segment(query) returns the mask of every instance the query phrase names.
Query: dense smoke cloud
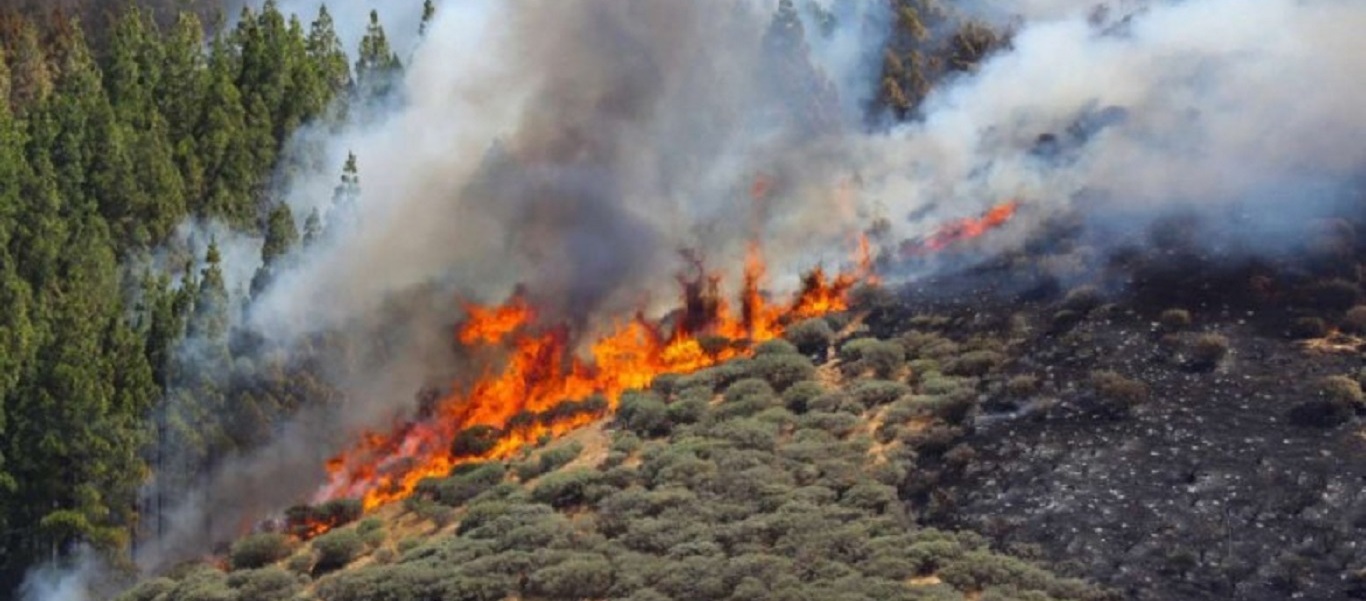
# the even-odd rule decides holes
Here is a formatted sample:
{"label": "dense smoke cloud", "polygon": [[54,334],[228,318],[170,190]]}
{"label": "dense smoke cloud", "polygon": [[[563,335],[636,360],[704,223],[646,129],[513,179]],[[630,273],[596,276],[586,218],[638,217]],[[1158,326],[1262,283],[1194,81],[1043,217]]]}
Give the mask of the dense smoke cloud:
{"label": "dense smoke cloud", "polygon": [[[717,265],[736,265],[747,241],[761,239],[779,287],[798,269],[845,259],[854,235],[876,217],[887,217],[894,241],[926,234],[940,221],[972,215],[1006,198],[1020,198],[1035,216],[1085,209],[1095,221],[1135,228],[1166,210],[1193,209],[1217,216],[1236,207],[1252,243],[1292,213],[1341,201],[1366,162],[1363,64],[1366,5],[1347,0],[1237,2],[1233,0],[1129,3],[1105,16],[1072,2],[1030,2],[1013,12],[990,2],[974,3],[984,16],[1014,23],[1011,47],[930,94],[917,121],[886,131],[867,132],[862,108],[877,89],[885,3],[823,3],[838,18],[827,32],[805,15],[805,49],[769,35],[775,3],[575,0],[445,2],[407,67],[400,102],[339,131],[305,130],[298,147],[324,149],[323,168],[287,180],[288,201],[300,218],[320,207],[329,225],[325,241],[299,253],[241,324],[281,346],[324,329],[393,339],[384,358],[332,367],[349,398],[340,415],[306,414],[273,446],[229,463],[181,513],[187,527],[152,553],[158,561],[196,544],[204,512],[229,527],[304,497],[321,478],[321,460],[358,425],[384,426],[393,415],[410,409],[417,388],[459,375],[448,329],[459,316],[458,298],[496,302],[521,283],[553,317],[593,326],[638,310],[673,305],[679,248],[699,249]],[[354,216],[327,206],[347,151],[359,157],[362,194]],[[987,245],[1017,244],[1029,231],[1027,219]],[[388,24],[407,19],[387,2],[380,11]],[[756,178],[772,189],[757,202],[750,198]]]}

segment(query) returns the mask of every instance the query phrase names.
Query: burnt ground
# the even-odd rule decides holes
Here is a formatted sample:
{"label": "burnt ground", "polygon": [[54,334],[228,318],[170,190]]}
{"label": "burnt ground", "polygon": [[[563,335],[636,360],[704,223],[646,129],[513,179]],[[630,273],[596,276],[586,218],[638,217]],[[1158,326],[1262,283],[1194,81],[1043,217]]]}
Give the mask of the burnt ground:
{"label": "burnt ground", "polygon": [[[887,334],[908,329],[909,315],[931,313],[949,317],[943,333],[959,340],[979,332],[1011,336],[1010,360],[979,388],[979,413],[960,442],[974,450],[976,459],[958,473],[943,473],[929,501],[911,501],[924,523],[940,527],[970,529],[986,535],[1001,549],[1039,557],[1062,571],[1090,579],[1129,599],[1366,599],[1366,580],[1355,575],[1366,566],[1366,429],[1350,411],[1335,418],[1322,410],[1321,377],[1357,374],[1364,364],[1360,350],[1349,345],[1338,352],[1314,352],[1289,334],[1295,319],[1320,313],[1341,317],[1341,307],[1325,310],[1314,296],[1295,296],[1293,288],[1327,274],[1306,276],[1282,266],[1248,265],[1213,272],[1193,258],[1167,270],[1128,264],[1115,291],[1093,306],[1069,313],[1059,284],[1044,278],[969,273],[968,283],[928,282],[909,290],[873,327]],[[1148,386],[1147,399],[1121,411],[1091,383],[1097,370],[1111,370]],[[1212,369],[1194,369],[1188,361],[1192,340],[1203,333],[1219,333],[1229,340],[1229,354]],[[1160,312],[1173,306],[1190,309],[1193,324],[1171,337],[1157,323]],[[1002,383],[1016,375],[1035,375],[1041,384],[1035,393],[1011,396]],[[1268,291],[1268,281],[1284,291]]]}

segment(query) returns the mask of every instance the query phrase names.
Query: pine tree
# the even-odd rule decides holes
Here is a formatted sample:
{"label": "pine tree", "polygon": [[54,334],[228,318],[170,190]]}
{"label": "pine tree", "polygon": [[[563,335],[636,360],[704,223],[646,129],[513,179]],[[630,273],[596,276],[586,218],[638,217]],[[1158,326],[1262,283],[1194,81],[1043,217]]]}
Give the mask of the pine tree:
{"label": "pine tree", "polygon": [[322,235],[323,226],[320,214],[316,206],[310,212],[305,221],[302,243],[306,247],[312,246]]}
{"label": "pine tree", "polygon": [[370,103],[389,96],[394,90],[402,73],[402,65],[397,55],[391,48],[377,12],[372,9],[366,33],[361,40],[355,68],[357,91],[362,103]]}
{"label": "pine tree", "polygon": [[317,19],[311,23],[307,41],[307,52],[330,96],[335,97],[347,90],[351,84],[351,69],[343,45],[336,31],[334,22],[325,4],[320,7]]}
{"label": "pine tree", "polygon": [[222,218],[235,225],[244,226],[250,223],[254,215],[253,194],[256,188],[257,172],[247,130],[247,116],[242,97],[234,82],[235,60],[226,40],[218,39],[214,44],[210,57],[206,98],[198,129],[198,157],[204,168],[204,191],[196,210],[202,214]]}
{"label": "pine tree", "polygon": [[279,260],[298,242],[299,235],[289,206],[281,204],[276,206],[271,212],[268,218],[265,240],[262,249],[262,265],[254,276],[251,285],[251,295],[256,296],[266,289],[280,270]]}
{"label": "pine tree", "polygon": [[22,20],[19,24],[10,56],[10,74],[11,80],[7,96],[11,108],[14,114],[22,116],[31,108],[46,100],[54,89],[54,77],[51,71],[46,54],[40,42],[37,30],[29,20]]}

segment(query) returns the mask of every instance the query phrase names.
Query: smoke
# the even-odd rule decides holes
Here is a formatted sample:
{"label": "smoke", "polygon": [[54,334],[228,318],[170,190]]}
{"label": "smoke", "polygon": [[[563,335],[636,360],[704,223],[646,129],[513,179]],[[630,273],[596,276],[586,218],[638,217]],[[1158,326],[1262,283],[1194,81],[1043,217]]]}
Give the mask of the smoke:
{"label": "smoke", "polygon": [[80,547],[68,565],[48,564],[29,571],[18,590],[18,601],[91,601],[100,597],[100,592],[106,578],[106,568],[96,553],[87,547]]}
{"label": "smoke", "polygon": [[[698,249],[716,265],[735,265],[749,240],[761,239],[778,287],[802,267],[845,260],[855,235],[875,218],[887,218],[893,241],[925,235],[943,221],[973,215],[1005,199],[1020,198],[1034,219],[1081,211],[1096,227],[1134,233],[1167,211],[1194,211],[1210,217],[1218,236],[1255,252],[1286,244],[1294,235],[1284,224],[1349,202],[1366,161],[1363,64],[1366,6],[1352,0],[1196,0],[1118,4],[1106,16],[1076,2],[973,3],[985,18],[1013,20],[1011,45],[975,69],[941,85],[920,108],[922,119],[884,131],[865,130],[863,109],[874,92],[888,16],[885,3],[822,3],[832,20],[803,12],[800,29],[772,26],[775,2],[466,0],[441,3],[428,35],[408,61],[399,102],[342,128],[304,130],[296,148],[322,148],[324,159],[285,182],[288,203],[300,217],[316,209],[327,218],[325,239],[297,253],[240,324],[281,350],[326,330],[352,340],[380,340],[385,352],[329,366],[329,375],[348,395],[342,405],[302,415],[271,446],[228,462],[180,512],[182,524],[155,555],[165,559],[201,538],[203,514],[230,526],[305,497],[330,449],[361,425],[379,427],[412,406],[412,394],[424,385],[451,383],[461,370],[448,336],[462,299],[496,301],[523,283],[550,317],[592,327],[639,310],[672,305],[678,249]],[[329,206],[339,167],[350,150],[359,157],[361,196],[352,214]],[[1030,217],[985,244],[999,249],[1020,244],[1030,231]],[[332,3],[339,16],[368,3]],[[408,19],[385,6],[386,23]],[[772,189],[752,199],[756,179]]]}
{"label": "smoke", "polygon": [[[1269,1],[1250,4],[1219,0],[1152,3],[1118,21],[1099,23],[1087,13],[1026,22],[1014,36],[1011,49],[984,64],[979,71],[927,98],[924,120],[870,141],[864,153],[871,172],[884,174],[872,187],[881,190],[894,214],[932,203],[954,212],[1015,196],[1046,211],[1084,210],[1089,218],[1134,230],[1167,211],[1186,210],[1206,216],[1219,227],[1208,233],[1256,251],[1269,251],[1292,242],[1286,225],[1357,199],[1354,185],[1366,162],[1366,149],[1359,142],[1366,126],[1366,115],[1354,106],[1366,89],[1360,76],[1366,42],[1354,32],[1366,22],[1366,5],[1343,1]],[[912,234],[919,224],[899,221],[899,231]]]}

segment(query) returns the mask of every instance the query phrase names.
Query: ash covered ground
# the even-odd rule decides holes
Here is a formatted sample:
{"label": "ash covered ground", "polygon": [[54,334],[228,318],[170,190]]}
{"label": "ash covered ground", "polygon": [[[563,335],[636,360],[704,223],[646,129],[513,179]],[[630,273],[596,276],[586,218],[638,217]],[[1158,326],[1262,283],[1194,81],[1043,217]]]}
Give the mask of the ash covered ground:
{"label": "ash covered ground", "polygon": [[1038,270],[1048,253],[1072,253],[1078,248],[1060,243],[911,285],[868,321],[879,338],[933,335],[967,347],[983,339],[1003,341],[999,360],[981,367],[976,408],[946,453],[921,453],[902,492],[924,525],[981,532],[1002,550],[1046,560],[1065,573],[1088,578],[1129,599],[1366,599],[1366,461],[1359,374],[1362,369],[1360,262],[1363,255],[1354,224],[1341,220],[1320,220],[1306,226],[1304,242],[1278,259],[1254,259],[1190,244],[1159,223],[1140,244],[1111,254],[1086,276],[1067,282]]}

